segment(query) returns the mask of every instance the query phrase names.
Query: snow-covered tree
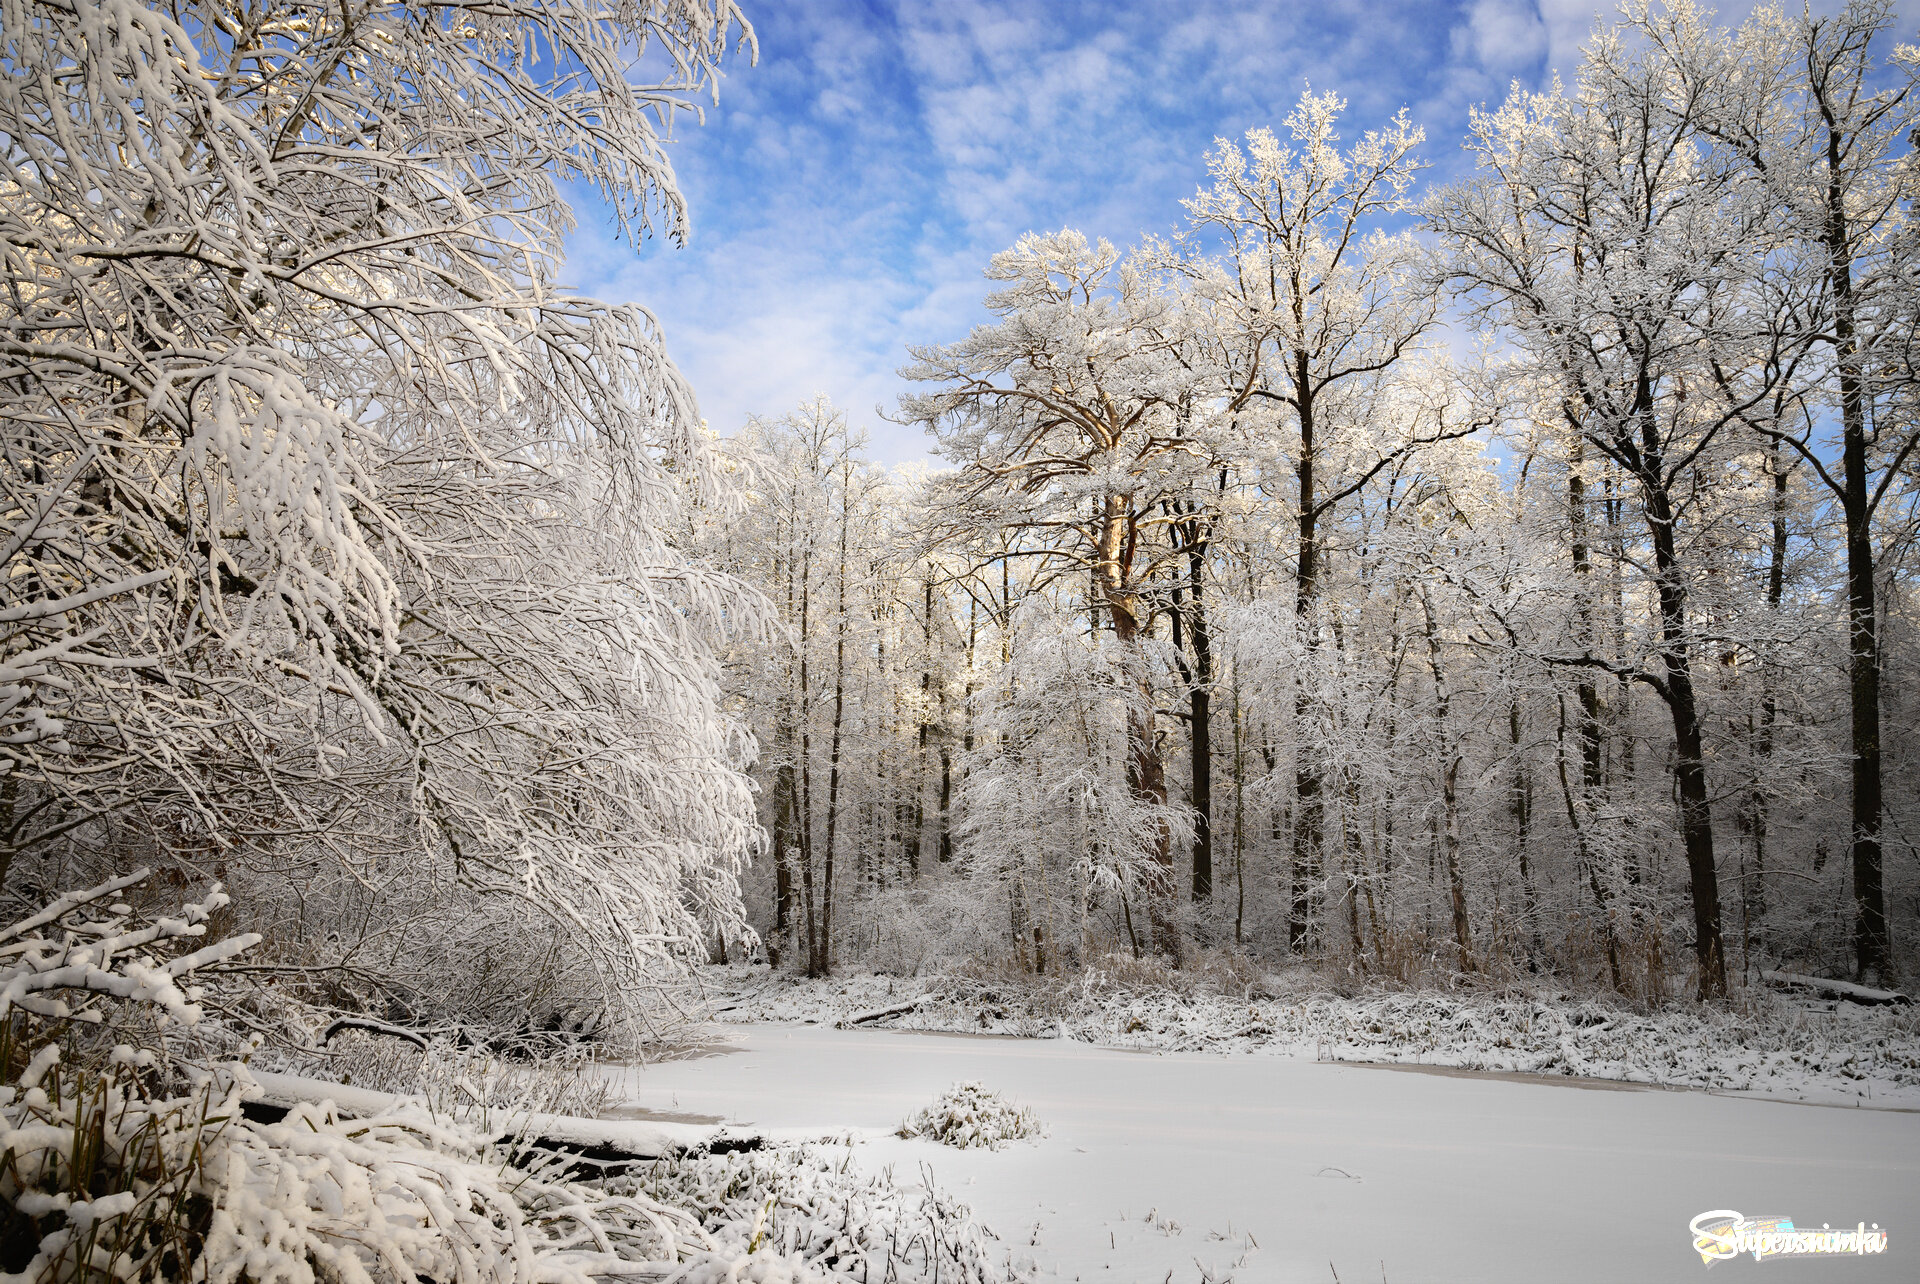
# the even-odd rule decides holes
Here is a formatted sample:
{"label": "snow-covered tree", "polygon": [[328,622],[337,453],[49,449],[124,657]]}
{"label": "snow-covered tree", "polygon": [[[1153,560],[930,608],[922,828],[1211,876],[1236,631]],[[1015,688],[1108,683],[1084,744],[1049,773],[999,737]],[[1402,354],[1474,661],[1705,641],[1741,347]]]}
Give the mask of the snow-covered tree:
{"label": "snow-covered tree", "polygon": [[[1209,371],[1208,393],[1246,440],[1237,454],[1265,498],[1290,505],[1293,524],[1294,616],[1310,654],[1320,646],[1325,623],[1317,618],[1324,531],[1340,506],[1411,450],[1486,426],[1465,406],[1437,402],[1431,422],[1374,414],[1403,360],[1415,354],[1438,316],[1437,297],[1423,273],[1420,248],[1409,234],[1385,232],[1379,221],[1406,209],[1424,135],[1402,112],[1385,129],[1368,132],[1343,151],[1337,129],[1346,104],[1335,94],[1308,91],[1284,121],[1285,139],[1264,127],[1248,132],[1245,149],[1224,139],[1206,157],[1211,184],[1186,201],[1190,234],[1162,255],[1206,303],[1193,327],[1195,360]],[[1326,770],[1312,736],[1297,740],[1294,768],[1294,913],[1288,930],[1297,945],[1306,933],[1310,890],[1323,861]],[[1303,688],[1296,693],[1295,720],[1304,727],[1322,717]]]}
{"label": "snow-covered tree", "polygon": [[1140,660],[1110,631],[1090,629],[1084,613],[1065,614],[1047,594],[1029,596],[1013,612],[1008,660],[980,694],[975,748],[962,791],[963,822],[960,833],[971,877],[1009,897],[1013,951],[1040,973],[1069,949],[1083,965],[1095,957],[1099,935],[1090,917],[1102,904],[1117,900],[1132,948],[1138,954],[1143,944],[1132,906],[1155,894],[1162,874],[1158,864],[1162,842],[1186,838],[1191,824],[1186,809],[1142,797],[1129,783],[1130,729],[1140,719],[1141,686],[1134,672]]}
{"label": "snow-covered tree", "polygon": [[1895,19],[1884,0],[1861,0],[1830,16],[1763,8],[1731,39],[1699,39],[1700,20],[1683,6],[1670,18],[1637,12],[1635,26],[1662,52],[1676,81],[1712,104],[1700,127],[1742,162],[1778,214],[1779,274],[1796,288],[1796,307],[1781,316],[1784,343],[1798,346],[1803,366],[1795,386],[1800,415],[1753,416],[1749,422],[1777,452],[1798,457],[1773,464],[1775,475],[1797,464],[1829,492],[1841,524],[1845,552],[1851,769],[1849,859],[1855,905],[1854,972],[1875,984],[1892,966],[1883,860],[1882,646],[1877,593],[1882,558],[1875,543],[1902,467],[1920,448],[1920,424],[1914,417],[1916,295],[1910,215],[1915,181],[1907,142],[1916,121],[1914,82],[1920,51],[1898,45],[1879,63]]}
{"label": "snow-covered tree", "polygon": [[[926,428],[956,469],[933,527],[937,539],[1003,534],[1011,542],[1004,555],[1032,560],[1043,579],[1085,575],[1090,599],[1129,661],[1138,697],[1131,711],[1129,785],[1145,807],[1160,807],[1167,799],[1164,765],[1156,742],[1151,680],[1140,642],[1155,609],[1153,579],[1180,556],[1159,534],[1186,516],[1169,506],[1211,475],[1216,457],[1193,383],[1176,350],[1180,320],[1175,302],[1105,242],[1091,245],[1077,232],[1029,236],[994,257],[986,275],[1001,285],[985,301],[998,320],[955,344],[915,349],[905,377],[937,388],[901,398],[900,418]],[[1171,834],[1154,845],[1161,871],[1152,900],[1156,949],[1179,952],[1166,904],[1173,893]]]}
{"label": "snow-covered tree", "polygon": [[10,405],[7,441],[2,861],[56,860],[63,845],[117,861],[146,848],[194,867],[237,860],[278,876],[336,857],[356,876],[398,860],[427,881],[509,896],[590,944],[620,989],[642,984],[641,963],[685,948],[701,915],[739,928],[732,878],[753,824],[738,736],[718,711],[714,645],[724,627],[751,626],[752,598],[689,560],[678,537],[689,505],[728,503],[687,388],[648,313],[568,295],[556,283],[569,179],[599,188],[630,235],[684,235],[687,215],[661,144],[672,118],[713,87],[727,45],[752,36],[728,0],[665,0],[606,8],[573,4],[65,4],[6,4],[0,122],[9,161],[0,225],[7,282],[0,371]]}
{"label": "snow-covered tree", "polygon": [[[1713,478],[1742,421],[1769,414],[1792,359],[1790,343],[1771,322],[1797,301],[1763,275],[1775,214],[1756,185],[1702,127],[1720,84],[1675,84],[1665,59],[1613,27],[1596,32],[1573,93],[1515,94],[1500,110],[1475,114],[1470,144],[1480,175],[1436,199],[1427,217],[1452,249],[1451,271],[1483,309],[1478,316],[1527,347],[1578,445],[1610,461],[1635,489],[1652,559],[1643,565],[1657,602],[1662,631],[1654,654],[1622,660],[1600,656],[1590,642],[1562,662],[1624,673],[1656,693],[1671,715],[1674,775],[1693,903],[1696,958],[1703,996],[1725,992],[1725,965],[1704,722],[1694,671],[1703,631],[1691,597],[1702,572],[1688,522],[1705,526],[1698,496]],[[1712,41],[1697,15],[1677,10],[1670,20],[1677,40]],[[1584,505],[1584,479],[1571,502]]]}

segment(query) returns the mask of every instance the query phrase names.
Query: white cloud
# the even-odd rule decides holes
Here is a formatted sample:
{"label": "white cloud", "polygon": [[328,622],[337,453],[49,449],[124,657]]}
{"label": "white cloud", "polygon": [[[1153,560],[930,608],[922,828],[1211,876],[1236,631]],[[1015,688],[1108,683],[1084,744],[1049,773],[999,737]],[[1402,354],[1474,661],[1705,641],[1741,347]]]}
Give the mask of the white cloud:
{"label": "white cloud", "polygon": [[1467,28],[1471,34],[1472,52],[1482,67],[1490,71],[1531,70],[1533,63],[1547,52],[1549,34],[1538,8],[1531,0],[1474,0],[1469,12]]}
{"label": "white cloud", "polygon": [[704,418],[723,435],[737,431],[750,414],[779,414],[815,393],[827,393],[858,424],[870,425],[877,454],[889,460],[917,457],[926,451],[916,437],[875,419],[875,405],[891,405],[897,390],[892,370],[901,363],[895,316],[903,288],[878,265],[861,265],[796,244],[768,245],[750,236],[702,246],[697,254],[653,253],[639,259],[600,233],[586,231],[574,237],[568,273],[603,298],[640,300],[660,317],[670,354],[693,383]]}

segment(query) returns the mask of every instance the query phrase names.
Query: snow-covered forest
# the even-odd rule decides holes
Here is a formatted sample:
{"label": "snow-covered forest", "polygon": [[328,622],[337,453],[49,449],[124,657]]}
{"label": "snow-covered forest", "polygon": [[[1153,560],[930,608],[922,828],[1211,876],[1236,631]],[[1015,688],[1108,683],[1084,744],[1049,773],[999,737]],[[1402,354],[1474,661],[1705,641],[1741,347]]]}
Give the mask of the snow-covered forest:
{"label": "snow-covered forest", "polygon": [[928,431],[940,468],[885,471],[863,458],[857,420],[820,400],[753,423],[732,445],[751,494],[744,515],[707,524],[708,556],[771,599],[785,628],[730,655],[727,691],[753,724],[768,855],[748,878],[754,920],[772,953],[814,974],[840,963],[912,971],[981,956],[1037,972],[1077,969],[1117,949],[1175,962],[1217,951],[1308,958],[1345,973],[1432,984],[1543,973],[1637,997],[1718,996],[1762,968],[1892,979],[1914,947],[1920,766],[1902,729],[1916,725],[1916,500],[1920,495],[1909,59],[1871,7],[1819,21],[1763,13],[1730,42],[1691,10],[1641,12],[1596,36],[1575,82],[1474,114],[1472,177],[1434,190],[1419,181],[1428,139],[1412,121],[1348,122],[1336,95],[1306,92],[1284,119],[1210,151],[1177,233],[1122,251],[1069,230],[1026,236],[987,265],[989,325],[912,354],[896,418]]}
{"label": "snow-covered forest", "polygon": [[[949,1195],[776,1139],[653,1114],[613,1121],[618,1063],[685,1045],[705,1018],[962,1024],[1150,1047],[1454,1048],[1455,1063],[1733,1088],[1920,1085],[1920,1029],[1897,1011],[1821,1026],[1776,989],[1890,1001],[1919,958],[1920,490],[1920,52],[1876,0],[1823,15],[1764,8],[1730,32],[1707,10],[1635,4],[1599,23],[1565,80],[1476,110],[1464,138],[1355,114],[1323,88],[1191,160],[1191,196],[1123,248],[1072,229],[1034,230],[981,265],[983,322],[896,354],[910,392],[873,411],[818,398],[711,423],[653,312],[570,289],[565,250],[583,199],[604,204],[627,244],[672,252],[693,224],[673,163],[759,52],[733,1],[0,0],[0,374],[6,562],[0,633],[0,1141],[0,1280],[998,1280],[1029,1277]],[[917,1145],[1042,1145],[1045,1120],[971,1082],[902,1125]],[[925,463],[883,465],[866,442],[878,418],[925,436]],[[1433,154],[1465,147],[1458,178],[1429,180]]]}

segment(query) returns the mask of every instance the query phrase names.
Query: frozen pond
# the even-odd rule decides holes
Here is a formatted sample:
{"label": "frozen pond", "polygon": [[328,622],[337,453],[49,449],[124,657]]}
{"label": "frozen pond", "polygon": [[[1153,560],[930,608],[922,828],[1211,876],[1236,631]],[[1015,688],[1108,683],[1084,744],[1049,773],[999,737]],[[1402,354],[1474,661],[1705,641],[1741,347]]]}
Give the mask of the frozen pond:
{"label": "frozen pond", "polygon": [[[916,1179],[921,1164],[1052,1279],[1151,1280],[1326,1281],[1402,1284],[1588,1281],[1738,1280],[1758,1271],[1774,1282],[1920,1279],[1920,1113],[1811,1106],[1686,1092],[1520,1081],[1260,1057],[1130,1053],[1064,1042],[753,1024],[717,1027],[710,1054],[628,1071],[632,1105],[646,1110],[718,1117],[788,1136],[852,1138],[855,1163]],[[1689,1246],[1688,1220],[1714,1208],[1793,1219],[1799,1228],[1877,1223],[1891,1236],[1884,1256],[1719,1262],[1709,1271]],[[891,1135],[901,1120],[955,1082],[973,1078],[1037,1111],[1050,1135],[995,1152],[963,1151]]]}

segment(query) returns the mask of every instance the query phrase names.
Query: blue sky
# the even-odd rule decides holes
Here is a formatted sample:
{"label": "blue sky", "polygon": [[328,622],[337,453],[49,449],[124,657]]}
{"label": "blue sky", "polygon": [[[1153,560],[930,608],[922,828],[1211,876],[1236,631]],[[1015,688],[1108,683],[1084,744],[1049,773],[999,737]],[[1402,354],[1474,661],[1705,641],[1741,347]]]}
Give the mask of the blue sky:
{"label": "blue sky", "polygon": [[[1204,176],[1203,154],[1215,138],[1281,122],[1307,82],[1348,99],[1348,138],[1406,108],[1428,131],[1429,180],[1456,173],[1469,106],[1501,100],[1513,80],[1541,86],[1556,68],[1570,75],[1598,6],[1591,0],[1355,1],[1135,3],[1106,0],[742,0],[760,40],[759,65],[734,62],[703,128],[685,120],[671,153],[693,211],[689,245],[618,243],[592,196],[581,198],[564,277],[584,293],[653,309],[713,428],[730,435],[750,413],[775,415],[822,391],[870,430],[875,457],[899,463],[928,454],[919,434],[879,419],[905,385],[895,375],[909,344],[951,341],[979,321],[985,261],[1025,231],[1072,227],[1128,245],[1145,232],[1169,233]],[[1722,8],[1723,20],[1737,21],[1744,6]]]}

